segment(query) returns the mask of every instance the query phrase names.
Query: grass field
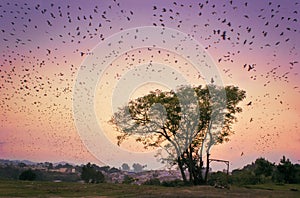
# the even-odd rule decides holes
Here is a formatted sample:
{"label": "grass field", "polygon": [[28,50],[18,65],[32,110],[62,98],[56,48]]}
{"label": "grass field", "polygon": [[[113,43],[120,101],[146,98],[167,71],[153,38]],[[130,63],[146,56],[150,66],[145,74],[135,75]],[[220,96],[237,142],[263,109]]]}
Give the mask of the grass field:
{"label": "grass field", "polygon": [[229,189],[219,189],[209,186],[181,187],[144,186],[117,184],[95,184],[69,183],[39,182],[9,181],[0,181],[0,197],[237,197],[241,198],[246,197],[291,197],[300,198],[300,185],[251,185],[244,187],[237,187],[233,186]]}

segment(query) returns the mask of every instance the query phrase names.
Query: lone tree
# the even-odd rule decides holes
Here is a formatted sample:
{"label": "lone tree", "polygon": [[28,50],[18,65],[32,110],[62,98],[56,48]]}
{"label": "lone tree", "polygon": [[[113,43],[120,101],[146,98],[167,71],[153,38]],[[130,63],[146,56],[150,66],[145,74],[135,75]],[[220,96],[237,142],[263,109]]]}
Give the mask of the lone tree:
{"label": "lone tree", "polygon": [[143,143],[145,148],[152,147],[163,148],[168,154],[167,158],[160,157],[162,161],[166,161],[171,165],[178,165],[184,182],[188,182],[185,173],[186,168],[189,173],[189,182],[196,185],[204,183],[208,172],[208,166],[207,169],[205,179],[202,177],[203,161],[203,154],[206,153],[208,158],[211,146],[228,140],[228,136],[233,133],[232,126],[236,119],[235,114],[241,112],[241,108],[236,105],[245,98],[245,92],[234,86],[229,86],[222,88],[211,84],[205,87],[199,86],[195,87],[183,86],[174,91],[173,90],[165,92],[158,90],[150,92],[149,94],[131,101],[126,105],[119,108],[110,121],[111,124],[115,125],[121,134],[118,138],[118,146],[131,135],[137,135],[136,141]]}

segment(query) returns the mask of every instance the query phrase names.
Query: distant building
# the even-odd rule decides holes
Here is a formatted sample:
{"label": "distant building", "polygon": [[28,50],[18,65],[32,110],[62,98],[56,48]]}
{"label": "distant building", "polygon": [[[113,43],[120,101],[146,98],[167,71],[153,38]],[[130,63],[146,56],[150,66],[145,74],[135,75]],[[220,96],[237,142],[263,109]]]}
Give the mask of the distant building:
{"label": "distant building", "polygon": [[53,172],[68,173],[76,173],[76,169],[74,168],[61,168],[63,167],[56,169],[51,169],[47,171]]}

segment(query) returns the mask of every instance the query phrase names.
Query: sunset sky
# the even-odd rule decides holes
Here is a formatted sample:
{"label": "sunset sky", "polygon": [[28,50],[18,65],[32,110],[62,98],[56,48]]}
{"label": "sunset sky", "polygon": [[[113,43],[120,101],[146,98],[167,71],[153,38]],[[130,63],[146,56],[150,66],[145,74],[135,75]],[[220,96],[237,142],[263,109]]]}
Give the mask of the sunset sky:
{"label": "sunset sky", "polygon": [[[247,1],[230,0],[224,1],[167,1],[141,0],[61,1],[4,1],[0,3],[0,134],[0,159],[25,159],[35,161],[66,161],[79,164],[91,161],[100,165],[121,166],[121,162],[147,164],[149,168],[157,168],[157,163],[152,156],[156,151],[144,151],[141,145],[130,140],[118,147],[116,137],[117,133],[108,122],[117,106],[126,103],[126,99],[139,97],[155,89],[171,90],[172,86],[186,83],[192,85],[206,84],[207,80],[212,78],[198,72],[197,66],[186,57],[201,50],[216,68],[218,72],[220,82],[226,85],[234,85],[246,91],[246,99],[239,105],[244,111],[237,116],[238,122],[234,124],[235,134],[230,137],[230,141],[221,145],[215,145],[211,151],[211,158],[230,160],[231,169],[239,168],[262,156],[275,163],[284,155],[296,163],[300,163],[300,101],[300,82],[299,45],[300,41],[299,18],[300,2],[291,0]],[[88,97],[92,98],[94,117],[103,133],[99,136],[98,131],[85,132],[79,130],[87,126],[84,120],[78,119],[78,115],[87,115],[86,120],[91,118],[79,107],[80,113],[76,112],[77,106],[89,105]],[[76,92],[76,84],[85,79],[91,78],[96,75],[94,91],[90,96],[83,92]],[[149,32],[150,27],[157,28],[164,27],[172,32],[180,32],[175,39],[170,38],[166,40]],[[185,35],[199,44],[199,49],[188,45],[182,54],[171,49],[173,45],[180,46],[184,45],[178,35]],[[151,47],[140,44],[144,38],[148,42],[163,42],[162,47]],[[93,66],[93,70],[84,79],[80,72]],[[86,138],[97,141],[100,147],[87,143]],[[215,169],[225,168],[224,164],[212,164]],[[125,35],[134,35],[137,42],[133,42]],[[110,41],[119,41],[119,45],[109,46]],[[87,79],[87,87],[93,88]],[[99,142],[95,137],[103,137]],[[144,26],[148,32],[143,34]],[[105,56],[109,52],[110,57]]]}

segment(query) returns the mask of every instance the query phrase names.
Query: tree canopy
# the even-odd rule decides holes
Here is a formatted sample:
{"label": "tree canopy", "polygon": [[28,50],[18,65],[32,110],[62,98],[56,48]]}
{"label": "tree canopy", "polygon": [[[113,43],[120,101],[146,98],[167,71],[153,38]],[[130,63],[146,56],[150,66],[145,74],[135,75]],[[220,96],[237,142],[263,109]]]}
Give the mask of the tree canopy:
{"label": "tree canopy", "polygon": [[20,174],[19,179],[21,180],[25,180],[32,181],[36,179],[37,175],[30,169],[24,171]]}
{"label": "tree canopy", "polygon": [[101,171],[97,171],[94,166],[89,163],[88,164],[83,166],[82,169],[81,178],[87,183],[103,183],[105,180],[105,178]]}
{"label": "tree canopy", "polygon": [[228,136],[233,133],[232,126],[236,119],[235,114],[241,112],[241,108],[236,105],[245,98],[245,92],[234,86],[229,86],[222,88],[211,84],[204,87],[200,86],[195,87],[183,86],[174,91],[173,90],[164,92],[159,90],[153,91],[146,95],[131,101],[126,105],[120,108],[114,114],[110,122],[115,125],[121,134],[118,138],[119,145],[127,138],[132,135],[138,135],[136,141],[142,143],[145,148],[152,147],[161,147],[169,154],[167,158],[161,158],[172,164],[178,164],[184,181],[186,180],[184,169],[188,168],[190,175],[190,181],[194,183],[201,183],[201,170],[203,165],[202,158],[203,153],[209,153],[211,146],[228,140]]}
{"label": "tree canopy", "polygon": [[127,163],[123,163],[122,166],[121,166],[123,171],[129,171],[130,169],[129,165]]}

